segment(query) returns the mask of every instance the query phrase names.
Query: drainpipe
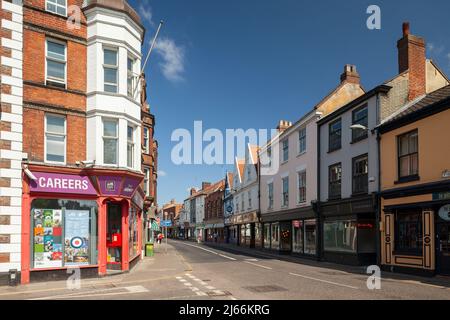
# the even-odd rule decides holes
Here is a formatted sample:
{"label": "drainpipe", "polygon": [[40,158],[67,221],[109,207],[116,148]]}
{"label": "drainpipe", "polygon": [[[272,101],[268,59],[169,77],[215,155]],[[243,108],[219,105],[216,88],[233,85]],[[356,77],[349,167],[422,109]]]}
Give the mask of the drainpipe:
{"label": "drainpipe", "polygon": [[[378,175],[377,180],[378,186],[376,196],[376,209],[375,213],[376,219],[376,262],[379,267],[381,264],[381,241],[380,228],[381,206],[381,200],[380,196],[381,190],[381,174],[380,143],[381,137],[378,129],[375,129],[377,134],[376,138],[377,142],[377,163]],[[376,97],[377,119],[377,127],[379,124],[380,114],[380,104],[379,93]]]}
{"label": "drainpipe", "polygon": [[316,215],[317,221],[317,239],[316,241],[317,259],[319,262],[322,258],[322,240],[321,242],[322,234],[322,230],[320,212],[320,203],[321,205],[320,196],[320,184],[321,186],[320,179],[320,164],[321,166],[320,157],[321,144],[320,133],[320,127],[317,122],[320,118],[320,115],[318,120],[317,118],[316,124],[317,128],[317,185],[317,198],[315,206],[313,206]]}

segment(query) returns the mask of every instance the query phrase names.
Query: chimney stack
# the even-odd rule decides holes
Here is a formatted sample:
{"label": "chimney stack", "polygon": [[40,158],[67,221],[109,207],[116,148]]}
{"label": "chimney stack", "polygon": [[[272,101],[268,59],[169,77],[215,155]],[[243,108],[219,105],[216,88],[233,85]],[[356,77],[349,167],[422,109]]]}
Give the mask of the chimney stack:
{"label": "chimney stack", "polygon": [[346,83],[360,84],[360,77],[356,69],[356,66],[354,65],[346,64],[344,68],[344,73],[341,75],[340,80],[341,78],[341,83],[348,82]]}
{"label": "chimney stack", "polygon": [[426,56],[425,41],[423,38],[410,34],[410,26],[409,22],[404,22],[402,28],[403,32],[403,36],[397,43],[398,52],[399,74],[409,70],[409,87],[408,100],[411,101],[420,96],[426,93]]}
{"label": "chimney stack", "polygon": [[197,192],[198,191],[194,188],[191,188],[190,192],[190,196],[192,196],[196,194]]}
{"label": "chimney stack", "polygon": [[292,122],[291,122],[284,120],[280,120],[278,125],[276,129],[279,130],[277,131],[281,133],[283,132],[287,129],[292,126]]}
{"label": "chimney stack", "polygon": [[202,182],[202,190],[204,190],[210,186],[211,186],[211,183],[209,182]]}

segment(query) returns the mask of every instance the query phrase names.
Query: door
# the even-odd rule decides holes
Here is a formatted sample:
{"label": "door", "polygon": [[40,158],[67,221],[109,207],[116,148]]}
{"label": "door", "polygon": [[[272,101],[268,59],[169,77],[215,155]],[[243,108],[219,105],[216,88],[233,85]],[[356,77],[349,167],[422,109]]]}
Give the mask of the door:
{"label": "door", "polygon": [[437,255],[436,253],[437,272],[446,275],[450,275],[450,240],[449,236],[450,232],[450,222],[445,222],[441,221],[437,223],[437,236],[436,247]]}
{"label": "door", "polygon": [[107,269],[119,270],[121,269],[122,257],[122,217],[121,206],[117,204],[108,203],[107,218],[107,227],[108,225],[107,234]]}

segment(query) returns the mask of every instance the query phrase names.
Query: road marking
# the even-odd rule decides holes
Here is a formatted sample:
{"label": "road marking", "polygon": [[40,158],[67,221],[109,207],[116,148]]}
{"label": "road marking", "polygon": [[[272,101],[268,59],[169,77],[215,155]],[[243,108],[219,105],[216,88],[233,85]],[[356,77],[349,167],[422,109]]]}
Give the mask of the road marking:
{"label": "road marking", "polygon": [[184,283],[185,286],[192,286],[192,284],[187,282],[188,283]]}
{"label": "road marking", "polygon": [[236,261],[237,259],[231,257],[221,254],[218,255],[220,256],[233,261]]}
{"label": "road marking", "polygon": [[149,292],[149,290],[142,286],[131,286],[129,287],[128,287],[123,288],[127,290],[131,293],[140,293]]}
{"label": "road marking", "polygon": [[190,274],[186,274],[186,276],[192,279],[196,277]]}
{"label": "road marking", "polygon": [[208,285],[206,282],[202,281],[199,283],[204,286]]}
{"label": "road marking", "polygon": [[265,266],[250,262],[251,261],[244,261],[244,263],[250,264],[255,266],[269,270],[273,270],[271,269],[273,268]]}
{"label": "road marking", "polygon": [[238,300],[238,299],[232,296],[229,298],[232,300]]}
{"label": "road marking", "polygon": [[229,256],[224,255],[209,249],[203,248],[199,246],[194,245],[185,243],[180,243],[182,244],[193,247],[199,249],[200,249],[213,254],[218,255],[224,258],[234,261],[238,260]]}
{"label": "road marking", "polygon": [[191,290],[194,292],[196,292],[200,290],[199,288],[195,287],[191,287]]}
{"label": "road marking", "polygon": [[187,282],[187,280],[183,279],[179,279],[180,282]]}
{"label": "road marking", "polygon": [[254,258],[248,258],[250,259],[245,259],[245,261],[251,261],[256,262],[259,260]]}
{"label": "road marking", "polygon": [[199,296],[207,296],[207,294],[203,292],[199,291],[195,293]]}
{"label": "road marking", "polygon": [[192,280],[199,282],[202,282],[202,280],[197,278],[195,279]]}
{"label": "road marking", "polygon": [[207,288],[209,290],[215,290],[216,288],[212,286],[205,286],[205,288]]}
{"label": "road marking", "polygon": [[183,278],[181,277],[177,276],[177,277],[175,278],[179,280]]}
{"label": "road marking", "polygon": [[306,276],[293,273],[288,273],[291,275],[304,278],[321,282],[335,285],[343,287],[345,287],[358,290],[360,288],[348,285],[338,283],[325,280],[311,277]]}

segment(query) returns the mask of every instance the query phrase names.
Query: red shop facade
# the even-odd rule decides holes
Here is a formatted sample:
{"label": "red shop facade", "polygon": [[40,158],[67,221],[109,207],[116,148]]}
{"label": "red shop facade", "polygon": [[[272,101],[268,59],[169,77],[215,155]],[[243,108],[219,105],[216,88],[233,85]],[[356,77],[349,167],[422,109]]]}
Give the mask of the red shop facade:
{"label": "red shop facade", "polygon": [[29,165],[32,176],[23,173],[21,283],[25,284],[34,281],[66,279],[77,269],[82,278],[100,276],[105,276],[108,272],[127,271],[142,258],[143,228],[143,213],[144,193],[140,186],[144,175],[126,170],[87,168],[63,168]]}

